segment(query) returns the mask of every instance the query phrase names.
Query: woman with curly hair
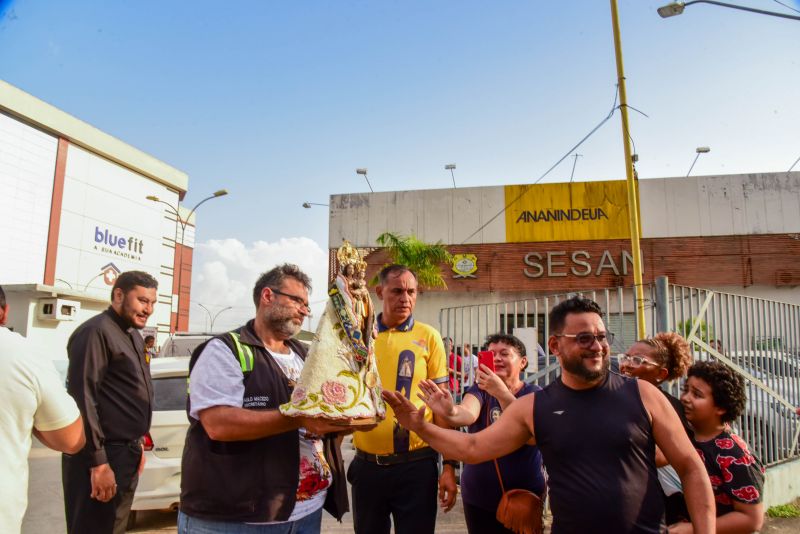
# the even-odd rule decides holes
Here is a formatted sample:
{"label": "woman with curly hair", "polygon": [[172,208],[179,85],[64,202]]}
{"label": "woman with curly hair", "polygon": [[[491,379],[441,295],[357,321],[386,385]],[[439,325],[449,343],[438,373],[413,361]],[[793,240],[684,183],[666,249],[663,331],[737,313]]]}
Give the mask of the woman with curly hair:
{"label": "woman with curly hair", "polygon": [[[693,360],[689,345],[683,337],[673,332],[661,332],[652,337],[637,341],[623,354],[619,354],[620,373],[646,381],[656,386],[684,377]],[[660,454],[657,460],[659,466],[658,473],[664,497],[667,524],[689,519],[688,511],[685,502],[679,477],[673,468],[666,464],[666,460]],[[693,435],[685,416],[683,407],[679,399],[661,389],[678,415],[689,437]]]}
{"label": "woman with curly hair", "polygon": [[[746,403],[745,383],[742,377],[720,362],[696,362],[689,370],[681,398],[687,418],[694,428],[693,442],[706,467],[715,497],[718,533],[749,533],[760,530],[764,513],[762,501],[764,470],[760,463],[750,452],[746,443],[732,432],[728,424],[743,413]],[[680,523],[670,528],[671,533],[693,532],[690,524]]]}
{"label": "woman with curly hair", "polygon": [[[620,373],[647,381],[656,386],[676,380],[684,377],[693,360],[689,344],[682,336],[673,332],[661,332],[650,338],[646,338],[636,342],[623,354],[619,354]],[[679,399],[671,395],[662,389],[662,391],[678,414],[687,432],[691,437],[691,429],[685,418],[683,407]]]}

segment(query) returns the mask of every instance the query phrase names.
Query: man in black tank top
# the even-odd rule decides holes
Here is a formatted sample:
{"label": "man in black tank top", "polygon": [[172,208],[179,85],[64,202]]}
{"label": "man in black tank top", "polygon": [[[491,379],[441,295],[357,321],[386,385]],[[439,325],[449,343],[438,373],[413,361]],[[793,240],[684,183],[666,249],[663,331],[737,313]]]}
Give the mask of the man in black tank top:
{"label": "man in black tank top", "polygon": [[558,304],[550,313],[550,352],[558,356],[562,369],[562,376],[542,391],[521,398],[511,404],[496,423],[476,434],[466,434],[436,427],[424,421],[424,408],[418,410],[402,396],[385,390],[384,398],[391,405],[400,424],[418,434],[435,449],[450,457],[469,463],[479,463],[510,453],[532,439],[542,452],[549,479],[554,534],[614,533],[666,533],[663,517],[664,510],[655,468],[655,446],[659,447],[681,478],[695,534],[715,532],[713,495],[703,465],[687,437],[675,412],[658,389],[646,382],[609,373],[609,352],[612,335],[606,331],[600,307],[591,300],[575,297]]}

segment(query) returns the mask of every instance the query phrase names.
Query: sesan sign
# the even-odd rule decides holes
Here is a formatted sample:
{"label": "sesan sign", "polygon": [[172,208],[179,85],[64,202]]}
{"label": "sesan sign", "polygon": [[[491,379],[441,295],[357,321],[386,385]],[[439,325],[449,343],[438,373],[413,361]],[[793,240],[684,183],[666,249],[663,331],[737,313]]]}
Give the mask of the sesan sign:
{"label": "sesan sign", "polygon": [[621,239],[629,238],[629,229],[626,181],[607,181],[603,182],[579,182],[505,187],[505,201],[508,208],[505,212],[506,243],[519,242],[576,241]]}
{"label": "sesan sign", "polygon": [[633,271],[633,261],[631,253],[625,250],[621,251],[616,257],[608,250],[603,250],[601,254],[592,256],[589,251],[581,250],[569,252],[560,249],[560,251],[530,252],[525,255],[523,272],[527,278],[554,277],[566,277],[570,275],[580,277],[610,275],[619,276],[624,276]]}

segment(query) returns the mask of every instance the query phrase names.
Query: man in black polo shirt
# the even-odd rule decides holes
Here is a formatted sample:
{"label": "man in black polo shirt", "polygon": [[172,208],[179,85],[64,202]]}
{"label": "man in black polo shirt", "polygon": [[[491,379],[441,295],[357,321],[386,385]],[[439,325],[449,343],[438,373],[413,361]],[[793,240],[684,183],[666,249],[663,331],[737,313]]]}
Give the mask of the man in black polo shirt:
{"label": "man in black polo shirt", "polygon": [[660,391],[649,383],[609,372],[609,351],[613,335],[605,330],[600,307],[591,300],[576,297],[563,301],[549,313],[549,350],[559,358],[562,375],[543,390],[520,398],[508,406],[498,421],[479,433],[466,434],[437,427],[424,421],[424,407],[418,410],[406,399],[395,392],[385,391],[383,396],[392,407],[400,424],[417,433],[438,451],[469,463],[478,463],[509,454],[526,443],[535,444],[540,448],[547,471],[553,521],[552,534],[612,533],[617,534],[659,534],[665,531],[663,502],[656,473],[655,454],[657,444],[681,478],[695,534],[712,534],[715,529],[713,494],[703,465],[688,438],[675,411]]}
{"label": "man in black polo shirt", "polygon": [[144,458],[142,453],[141,438],[148,430],[151,422],[153,393],[149,370],[145,358],[143,338],[137,330],[144,328],[157,300],[157,281],[149,274],[139,271],[129,271],[118,276],[112,290],[112,303],[107,310],[83,323],[70,337],[67,347],[69,362],[66,387],[80,409],[87,439],[84,449],[75,455],[64,454],[62,458],[62,476],[68,534],[124,533]]}

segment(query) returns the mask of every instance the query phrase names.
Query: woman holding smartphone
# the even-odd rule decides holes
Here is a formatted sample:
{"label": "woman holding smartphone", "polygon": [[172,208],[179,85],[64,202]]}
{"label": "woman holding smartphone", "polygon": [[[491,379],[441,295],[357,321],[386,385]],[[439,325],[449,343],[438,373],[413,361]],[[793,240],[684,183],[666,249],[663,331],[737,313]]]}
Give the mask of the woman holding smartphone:
{"label": "woman holding smartphone", "polygon": [[[496,333],[487,339],[488,350],[493,353],[492,362],[494,369],[482,362],[477,371],[477,382],[466,390],[461,404],[455,404],[451,395],[437,387],[432,381],[427,380],[420,383],[421,397],[433,413],[445,420],[453,427],[468,426],[469,434],[481,431],[499,418],[503,410],[517,398],[541,390],[538,386],[525,383],[520,377],[527,364],[526,350],[524,344],[514,336]],[[546,488],[541,456],[537,447],[526,445],[510,454],[497,459],[497,467],[494,460],[474,465],[465,465],[461,477],[462,498],[467,528],[470,534],[511,533],[496,518],[496,511],[502,495],[500,476],[504,490],[525,489],[543,498]]]}

